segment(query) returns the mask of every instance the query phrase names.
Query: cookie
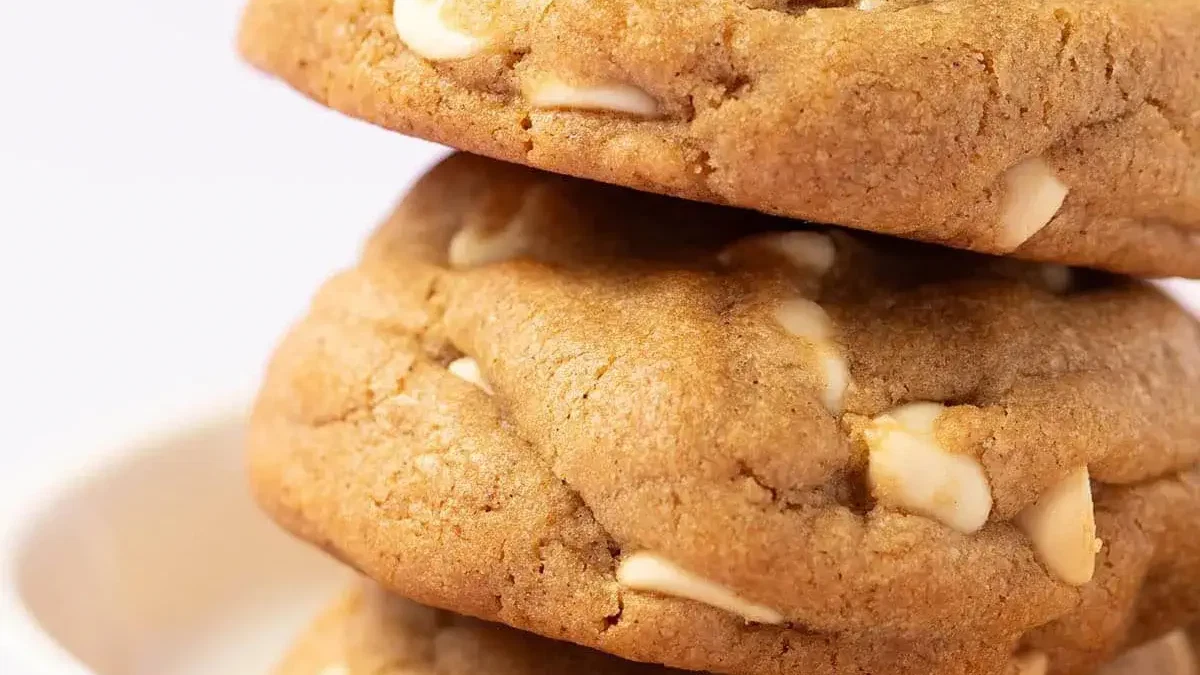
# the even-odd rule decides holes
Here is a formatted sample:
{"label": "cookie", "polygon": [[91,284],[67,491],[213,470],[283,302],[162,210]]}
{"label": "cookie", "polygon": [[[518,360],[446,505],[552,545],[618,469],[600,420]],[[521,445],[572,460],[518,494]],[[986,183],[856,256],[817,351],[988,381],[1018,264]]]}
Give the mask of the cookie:
{"label": "cookie", "polygon": [[685,672],[623,660],[604,653],[540,637],[503,626],[429,608],[381,592],[377,587],[364,584],[351,590],[327,609],[293,645],[274,675],[498,675],[533,675],[543,673],[585,673],[589,675],[686,675]]}
{"label": "cookie", "polygon": [[794,229],[795,222],[578,180],[460,154],[426,175],[369,244],[359,265],[329,282],[274,356],[252,419],[248,451],[258,501],[285,527],[415,601],[645,661],[727,673],[994,673],[1026,644],[1094,666],[1114,654],[1143,612],[1157,626],[1178,625],[1200,607],[1200,475],[1192,468],[1200,454],[1200,326],[1150,284],[1104,274],[967,253],[842,230]]}
{"label": "cookie", "polygon": [[1200,276],[1200,26],[1200,6],[1193,0],[1068,0],[1052,3],[1005,0],[711,0],[683,3],[668,0],[250,0],[242,28],[240,49],[250,62],[328,106],[388,128],[489,156],[559,172],[662,193],[992,253],[1150,276]]}
{"label": "cookie", "polygon": [[1113,662],[1106,665],[1097,671],[1097,675],[1197,675],[1200,671],[1200,662],[1198,662],[1193,640],[1186,631],[1178,629],[1166,635],[1129,651]]}
{"label": "cookie", "polygon": [[[602,653],[423,606],[392,596],[387,596],[372,586],[352,589],[318,619],[294,645],[274,675],[477,675],[535,675],[543,673],[583,672],[592,675],[683,675],[684,671],[626,661]],[[1097,675],[1196,675],[1195,653],[1185,632],[1178,630],[1134,649],[1097,671]],[[1016,658],[1004,675],[1045,675],[1049,670],[1047,659],[1029,653]]]}
{"label": "cookie", "polygon": [[[357,588],[353,591],[345,594],[318,616],[293,643],[273,672],[277,675],[354,675],[348,664],[348,657],[356,641],[365,642],[366,635],[393,630],[385,627],[381,618],[377,616],[367,617],[360,592]],[[403,634],[394,637],[401,640]],[[354,634],[349,633],[354,625]]]}

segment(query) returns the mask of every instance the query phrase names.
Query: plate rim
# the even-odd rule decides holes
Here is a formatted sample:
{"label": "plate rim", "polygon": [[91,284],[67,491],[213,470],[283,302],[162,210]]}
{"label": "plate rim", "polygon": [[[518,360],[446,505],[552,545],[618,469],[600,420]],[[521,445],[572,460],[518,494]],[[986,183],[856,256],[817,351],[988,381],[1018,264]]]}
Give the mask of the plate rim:
{"label": "plate rim", "polygon": [[[0,655],[31,675],[96,675],[43,628],[22,599],[19,582],[20,561],[38,528],[58,505],[94,481],[115,470],[153,445],[161,445],[215,426],[242,423],[248,418],[252,396],[242,387],[214,394],[156,401],[132,408],[130,413],[87,427],[60,431],[29,443],[27,451],[46,457],[62,456],[61,460],[34,469],[21,483],[25,486],[13,500],[13,507],[0,515]],[[83,453],[39,452],[64,447],[88,448]]]}

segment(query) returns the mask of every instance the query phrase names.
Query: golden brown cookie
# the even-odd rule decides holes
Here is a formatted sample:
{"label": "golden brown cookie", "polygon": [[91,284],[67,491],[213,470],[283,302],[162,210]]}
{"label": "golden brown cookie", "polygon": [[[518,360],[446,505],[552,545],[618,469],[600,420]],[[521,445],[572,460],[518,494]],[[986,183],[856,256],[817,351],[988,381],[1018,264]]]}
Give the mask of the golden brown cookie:
{"label": "golden brown cookie", "polygon": [[[293,646],[274,675],[512,675],[579,672],[589,675],[684,675],[683,671],[628,661],[566,643],[549,640],[499,625],[429,608],[394,596],[386,596],[373,585],[353,588],[318,619]],[[1185,632],[1177,630],[1131,650],[1098,671],[1096,675],[1197,675],[1195,654]],[[1045,657],[1029,651],[1015,658],[1004,675],[1044,675],[1055,672]]]}
{"label": "golden brown cookie", "polygon": [[1021,645],[1068,652],[1094,668],[1123,643],[1142,597],[1166,597],[1153,610],[1156,625],[1175,626],[1200,603],[1200,476],[1190,469],[1200,454],[1200,327],[1184,311],[1148,284],[1092,272],[983,256],[844,231],[790,230],[791,221],[660,197],[459,154],[425,176],[368,246],[359,266],[329,282],[273,359],[252,421],[250,454],[255,492],[278,521],[402,595],[427,604],[594,647],[631,659],[730,673],[995,673]]}
{"label": "golden brown cookie", "polygon": [[240,43],[246,59],[326,105],[389,128],[509,161],[667,194],[848,226],[984,252],[1154,276],[1200,276],[1200,21],[1196,0],[1067,0],[1052,3],[1017,0],[536,0],[249,0]]}
{"label": "golden brown cookie", "polygon": [[544,673],[596,675],[686,675],[681,671],[627,661],[597,651],[547,639],[503,626],[429,608],[394,596],[388,596],[373,585],[364,584],[349,591],[321,615],[295,643],[274,675],[534,675]]}

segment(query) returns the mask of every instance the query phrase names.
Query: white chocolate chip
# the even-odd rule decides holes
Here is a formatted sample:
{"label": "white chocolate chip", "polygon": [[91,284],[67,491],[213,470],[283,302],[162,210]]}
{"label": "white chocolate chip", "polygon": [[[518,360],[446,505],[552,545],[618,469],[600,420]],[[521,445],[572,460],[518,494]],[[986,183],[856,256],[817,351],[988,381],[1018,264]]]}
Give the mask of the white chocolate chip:
{"label": "white chocolate chip", "polygon": [[696,601],[734,613],[751,622],[770,624],[778,624],[784,621],[783,615],[773,609],[747,601],[725,587],[692,574],[657,555],[646,552],[638,552],[621,561],[616,574],[618,582],[623,586],[634,590],[652,592]]}
{"label": "white chocolate chip", "polygon": [[885,419],[889,418],[909,433],[932,439],[935,435],[937,421],[945,410],[945,405],[937,402],[916,402],[901,406],[890,411],[879,419]]}
{"label": "white chocolate chip", "polygon": [[1199,672],[1195,651],[1186,631],[1182,629],[1177,629],[1161,637],[1126,652],[1113,661],[1097,670],[1095,675],[1195,675]]}
{"label": "white chocolate chip", "polygon": [[1040,275],[1045,286],[1049,290],[1054,293],[1062,294],[1070,290],[1073,284],[1073,278],[1074,274],[1072,269],[1064,265],[1052,264],[1046,264],[1041,267],[1040,271]]}
{"label": "white chocolate chip", "polygon": [[525,93],[532,107],[544,109],[571,109],[614,112],[644,117],[655,117],[660,113],[657,100],[641,88],[629,84],[614,82],[585,86],[573,86],[553,77],[544,77],[525,85]]}
{"label": "white chocolate chip", "polygon": [[467,357],[462,357],[450,363],[447,368],[449,372],[461,379],[474,385],[486,393],[490,395],[495,393],[484,379],[477,362],[473,358]]}
{"label": "white chocolate chip", "polygon": [[456,268],[466,268],[500,262],[518,257],[527,249],[528,241],[520,224],[514,222],[498,232],[481,233],[480,228],[468,226],[457,232],[450,242],[448,254],[449,263]]}
{"label": "white chocolate chip", "polygon": [[1009,169],[1004,176],[1004,193],[1000,207],[1000,221],[1001,229],[997,237],[997,242],[1003,250],[1014,250],[1047,225],[1061,207],[1069,191],[1068,187],[1057,178],[1053,170],[1043,158],[1037,157],[1024,160]]}
{"label": "white chocolate chip", "polygon": [[1045,653],[1038,651],[1027,651],[1014,656],[1014,662],[1016,675],[1046,675],[1049,665],[1049,659]]}
{"label": "white chocolate chip", "polygon": [[393,15],[395,28],[400,39],[410,50],[422,58],[435,61],[467,58],[482,51],[487,41],[462,32],[446,24],[440,16],[444,0],[393,0]]}
{"label": "white chocolate chip", "polygon": [[1196,675],[1198,669],[1195,651],[1186,631],[1182,629],[1177,629],[1151,643],[1159,654],[1163,663],[1171,664],[1164,669],[1163,675]]}
{"label": "white chocolate chip", "polygon": [[1156,641],[1163,653],[1164,659],[1172,665],[1168,672],[1172,675],[1196,675],[1198,669],[1195,651],[1186,631],[1182,629],[1177,629]]}
{"label": "white chocolate chip", "polygon": [[821,395],[822,403],[831,414],[840,415],[844,407],[844,399],[850,383],[849,368],[833,339],[833,326],[827,314],[817,303],[801,298],[785,300],[776,310],[775,315],[777,321],[789,334],[809,340],[813,344],[822,371],[825,388]]}
{"label": "white chocolate chip", "polygon": [[829,412],[835,415],[839,415],[843,412],[845,396],[850,384],[850,375],[849,368],[845,360],[832,345],[827,344],[818,348],[818,355],[825,380],[826,386],[822,396],[822,403]]}
{"label": "white chocolate chip", "polygon": [[832,338],[832,324],[826,312],[814,302],[801,298],[795,298],[784,301],[777,309],[775,315],[778,322],[787,332],[795,336],[806,338],[815,343],[822,343],[828,341]]}
{"label": "white chocolate chip", "polygon": [[1095,557],[1101,545],[1097,537],[1088,468],[1082,467],[1075,470],[1040,496],[1036,502],[1022,510],[1015,518],[1016,525],[1028,536],[1039,559],[1051,574],[1066,583],[1078,586],[1091,581],[1095,568]]}
{"label": "white chocolate chip", "polygon": [[498,223],[481,220],[471,222],[459,230],[451,240],[448,249],[448,262],[453,268],[465,268],[490,264],[531,255],[537,238],[536,234],[546,228],[547,214],[553,212],[552,204],[556,198],[553,186],[546,182],[538,182],[525,189],[520,206],[504,223]]}
{"label": "white chocolate chip", "polygon": [[776,246],[798,269],[817,276],[823,275],[834,266],[836,255],[836,249],[830,237],[822,233],[809,231],[796,231],[782,234],[773,239]]}
{"label": "white chocolate chip", "polygon": [[829,271],[835,263],[836,249],[830,237],[823,233],[811,231],[794,231],[788,232],[762,234],[737,241],[718,254],[718,261],[725,266],[732,266],[743,254],[759,249],[764,249],[781,257],[797,270],[808,276],[820,277]]}
{"label": "white chocolate chip", "polygon": [[883,5],[885,0],[860,0],[857,4],[857,9],[864,11],[871,11],[877,9]]}
{"label": "white chocolate chip", "polygon": [[874,419],[863,435],[869,447],[868,479],[872,493],[879,503],[931,518],[962,533],[971,533],[980,529],[987,521],[992,505],[992,498],[986,474],[978,460],[971,456],[947,451],[937,441],[934,424],[945,408],[939,403],[914,403],[899,408]]}

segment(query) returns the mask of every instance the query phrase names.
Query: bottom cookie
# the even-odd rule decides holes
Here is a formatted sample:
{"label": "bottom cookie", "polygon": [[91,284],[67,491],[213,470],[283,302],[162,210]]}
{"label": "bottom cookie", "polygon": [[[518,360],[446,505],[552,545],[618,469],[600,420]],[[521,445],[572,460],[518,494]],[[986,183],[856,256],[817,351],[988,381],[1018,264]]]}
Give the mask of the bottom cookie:
{"label": "bottom cookie", "polygon": [[569,643],[555,641],[501,625],[430,608],[387,594],[375,587],[365,584],[345,593],[301,635],[273,675],[527,675],[576,672],[591,675],[691,675],[686,671],[629,661]]}
{"label": "bottom cookie", "polygon": [[[515,675],[579,672],[595,675],[687,675],[686,671],[628,661],[569,643],[559,642],[504,626],[429,608],[364,585],[348,592],[321,614],[293,646],[273,675]],[[1097,671],[1096,675],[1200,675],[1196,654],[1188,634],[1181,628],[1132,650]],[[1034,653],[1017,656],[1004,675],[1046,675],[1055,672],[1043,655]]]}
{"label": "bottom cookie", "polygon": [[1196,634],[1194,628],[1191,635],[1180,628],[1153,641],[1131,650],[1098,671],[1096,675],[1197,675],[1200,671],[1200,666],[1194,646],[1193,638]]}

